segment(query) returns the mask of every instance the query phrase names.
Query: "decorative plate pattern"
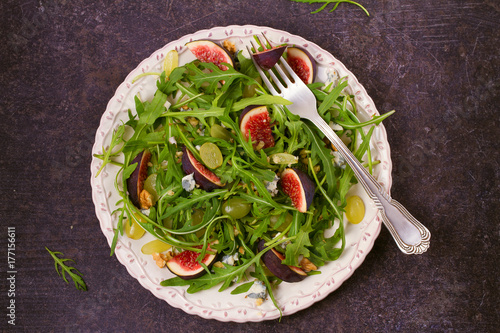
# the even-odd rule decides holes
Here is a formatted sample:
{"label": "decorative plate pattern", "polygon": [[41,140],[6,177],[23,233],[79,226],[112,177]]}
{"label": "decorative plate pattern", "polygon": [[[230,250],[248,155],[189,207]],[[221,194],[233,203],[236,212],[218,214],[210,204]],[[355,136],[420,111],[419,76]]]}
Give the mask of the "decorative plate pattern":
{"label": "decorative plate pattern", "polygon": [[[103,147],[107,148],[114,129],[119,125],[121,120],[127,120],[127,109],[134,109],[134,96],[139,93],[142,99],[151,99],[156,88],[156,76],[145,76],[133,84],[131,80],[139,74],[147,72],[160,72],[163,60],[168,51],[174,49],[179,52],[179,60],[181,64],[195,59],[185,46],[187,42],[200,39],[209,39],[219,41],[229,39],[240,49],[244,49],[253,35],[264,33],[271,42],[294,44],[306,48],[316,59],[318,66],[318,74],[317,81],[325,82],[340,77],[348,77],[348,91],[355,96],[361,118],[366,119],[379,114],[372,100],[352,73],[338,60],[329,53],[313,43],[287,32],[265,27],[248,25],[240,26],[217,27],[187,35],[164,46],[142,62],[127,77],[108,104],[96,133],[96,137],[92,153],[101,154]],[[132,240],[126,237],[120,237],[116,247],[116,257],[127,269],[131,276],[137,279],[142,286],[167,303],[188,313],[211,319],[240,322],[259,321],[278,318],[280,314],[269,299],[260,306],[256,306],[254,300],[243,295],[230,295],[232,287],[223,292],[218,292],[216,288],[194,294],[188,294],[185,287],[162,287],[159,282],[173,276],[166,268],[161,269],[156,266],[151,256],[143,255],[140,250],[143,244],[153,239],[152,235],[145,235],[141,240]],[[360,186],[354,186],[349,192],[359,195],[366,204],[366,215],[362,222],[356,225],[346,223],[346,249],[338,260],[330,263],[321,268],[321,274],[311,276],[298,283],[282,283],[274,293],[284,315],[289,315],[306,308],[325,297],[339,287],[361,264],[371,249],[381,229],[381,222],[374,204],[370,201]],[[92,195],[96,212],[102,231],[111,246],[114,228],[118,218],[113,214],[119,197],[114,188],[115,177],[119,168],[109,164],[98,177],[94,177],[101,166],[101,160],[93,158],[91,164],[91,177]],[[390,150],[384,126],[380,125],[375,129],[371,144],[371,155],[382,162],[374,167],[374,175],[389,193],[391,185],[391,168]]]}

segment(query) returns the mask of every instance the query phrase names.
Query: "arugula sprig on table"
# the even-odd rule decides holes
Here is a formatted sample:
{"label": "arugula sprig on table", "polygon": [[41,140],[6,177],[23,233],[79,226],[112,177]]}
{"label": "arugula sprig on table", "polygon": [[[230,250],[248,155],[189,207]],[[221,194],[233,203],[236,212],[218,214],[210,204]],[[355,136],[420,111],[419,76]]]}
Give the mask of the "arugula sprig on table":
{"label": "arugula sprig on table", "polygon": [[366,14],[367,16],[371,15],[369,13],[361,4],[354,1],[348,0],[289,0],[291,1],[303,3],[314,4],[322,4],[320,3],[324,4],[316,10],[310,13],[314,14],[322,11],[325,10],[328,5],[332,4],[334,5],[332,9],[328,12],[332,12],[336,10],[340,3],[347,3],[355,5],[361,8]]}
{"label": "arugula sprig on table", "polygon": [[54,260],[55,264],[55,268],[59,276],[63,276],[62,277],[66,283],[69,283],[66,276],[66,273],[71,277],[77,290],[87,291],[87,287],[83,279],[83,274],[75,268],[67,265],[66,266],[65,262],[70,261],[74,262],[74,260],[70,259],[59,258],[58,256],[63,256],[62,252],[56,252],[58,251],[53,252],[46,247],[45,248]]}

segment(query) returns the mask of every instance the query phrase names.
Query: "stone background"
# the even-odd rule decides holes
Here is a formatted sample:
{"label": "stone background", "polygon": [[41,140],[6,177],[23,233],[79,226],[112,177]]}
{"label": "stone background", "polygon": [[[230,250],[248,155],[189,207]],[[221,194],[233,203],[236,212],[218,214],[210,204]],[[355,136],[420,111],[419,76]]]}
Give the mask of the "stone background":
{"label": "stone background", "polygon": [[[16,227],[16,329],[26,332],[216,332],[277,331],[378,332],[497,332],[499,321],[499,200],[500,4],[497,0],[360,0],[371,14],[368,18],[358,7],[342,3],[334,13],[309,14],[318,7],[284,0],[155,1],[5,0],[0,2],[0,144],[3,154],[0,158],[0,228],[1,268],[0,327],[6,331],[14,327],[7,324],[7,227]],[[382,113],[395,109],[397,113],[385,122],[391,147],[394,167],[392,192],[432,233],[430,251],[420,256],[402,255],[384,227],[362,266],[336,291],[308,309],[277,321],[240,324],[205,320],[169,306],[144,289],[109,252],[108,244],[102,235],[91,198],[89,165],[95,132],[109,99],[128,73],[153,52],[173,40],[202,29],[235,24],[252,24],[272,27],[302,36],[332,53],[356,75]],[[84,275],[89,291],[80,292],[57,276],[45,246],[64,253]]]}

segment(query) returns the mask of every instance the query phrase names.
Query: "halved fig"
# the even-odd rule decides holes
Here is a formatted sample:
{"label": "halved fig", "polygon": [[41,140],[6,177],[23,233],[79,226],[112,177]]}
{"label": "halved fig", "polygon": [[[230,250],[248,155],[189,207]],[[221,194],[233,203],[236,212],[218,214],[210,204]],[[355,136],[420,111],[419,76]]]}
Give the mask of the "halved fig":
{"label": "halved fig", "polygon": [[213,63],[218,66],[222,70],[226,70],[229,68],[226,66],[222,63],[227,63],[234,67],[234,63],[231,54],[223,47],[212,41],[208,40],[198,40],[196,41],[188,42],[186,45],[196,58],[203,62],[208,63]]}
{"label": "halved fig", "polygon": [[287,52],[287,61],[290,66],[294,71],[302,80],[305,84],[309,84],[313,82],[316,76],[317,70],[317,66],[315,61],[311,54],[306,50],[299,47],[288,47]]}
{"label": "halved fig", "polygon": [[296,208],[301,212],[306,212],[309,208],[312,202],[314,195],[316,187],[312,180],[308,176],[305,172],[295,168],[287,168],[282,172],[280,182],[281,187],[284,193],[288,195],[291,199],[294,206]]}
{"label": "halved fig", "polygon": [[195,181],[203,190],[207,191],[211,191],[215,189],[220,188],[223,186],[219,177],[218,177],[211,171],[198,161],[189,150],[185,147],[183,147],[182,166],[184,172],[188,175],[194,173],[194,177]]}
{"label": "halved fig", "polygon": [[138,163],[137,167],[127,180],[127,187],[129,194],[130,199],[135,206],[139,208],[143,208],[140,204],[140,195],[144,188],[144,183],[148,175],[147,174],[148,164],[151,158],[151,154],[148,150],[144,150],[144,151],[138,154],[130,164]]}
{"label": "halved fig", "polygon": [[257,63],[262,69],[267,70],[273,68],[280,58],[286,49],[286,45],[284,46],[279,46],[268,49],[252,54],[253,57]]}
{"label": "halved fig", "polygon": [[[262,255],[262,259],[264,263],[269,270],[273,274],[280,279],[286,282],[299,282],[303,280],[308,275],[301,268],[293,266],[289,266],[282,263],[285,258],[281,253],[277,251],[273,248]],[[261,240],[258,244],[258,248],[259,252],[265,249],[265,240]]]}
{"label": "halved fig", "polygon": [[239,119],[241,132],[247,141],[251,135],[252,142],[254,149],[261,148],[266,148],[273,147],[275,144],[274,138],[272,134],[271,121],[268,110],[266,106],[260,106],[252,105],[245,108],[240,115]]}
{"label": "halved fig", "polygon": [[[166,267],[174,274],[185,280],[196,278],[202,275],[206,272],[203,267],[196,261],[200,253],[188,250],[184,250],[166,262]],[[214,263],[217,256],[216,254],[211,254],[207,253],[201,262],[210,268],[210,266]],[[210,251],[215,252],[209,245],[207,250]],[[202,248],[202,246],[198,246],[195,248]]]}

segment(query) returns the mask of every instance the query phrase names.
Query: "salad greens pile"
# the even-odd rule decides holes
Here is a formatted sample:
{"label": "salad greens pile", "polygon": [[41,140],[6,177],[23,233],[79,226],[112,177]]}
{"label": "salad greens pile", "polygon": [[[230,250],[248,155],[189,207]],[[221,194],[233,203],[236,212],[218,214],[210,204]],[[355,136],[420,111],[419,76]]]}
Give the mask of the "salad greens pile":
{"label": "salad greens pile", "polygon": [[[318,129],[287,111],[286,106],[289,102],[280,97],[270,95],[262,85],[253,62],[238,52],[234,68],[229,64],[225,72],[214,64],[194,61],[173,69],[168,76],[163,71],[157,81],[157,90],[150,102],[135,96],[135,110],[128,110],[128,120],[114,131],[109,147],[96,157],[103,159],[102,170],[108,162],[120,166],[121,170],[116,177],[116,188],[121,197],[116,212],[118,219],[111,251],[112,255],[119,235],[123,235],[125,223],[135,222],[155,237],[170,245],[178,251],[188,250],[200,253],[197,259],[207,272],[199,278],[187,280],[176,277],[162,281],[163,286],[189,285],[188,292],[192,293],[219,285],[220,292],[237,282],[247,281],[248,273],[265,284],[273,302],[277,306],[272,290],[280,281],[266,270],[260,259],[264,252],[272,248],[281,252],[285,257],[283,264],[299,267],[301,258],[307,257],[317,268],[340,257],[345,247],[343,208],[346,203],[346,193],[356,180],[351,169],[342,162]],[[361,128],[368,125],[380,123],[387,115],[375,117],[368,122],[359,122],[353,96],[345,93],[348,81],[341,79],[335,84],[312,83],[309,87],[317,97],[319,114],[329,123],[339,124],[337,134],[344,139],[359,160],[367,153],[369,168],[378,163],[370,158],[369,143],[374,127],[365,133]],[[186,176],[181,163],[182,148],[189,150],[198,161],[202,161],[198,147],[210,142],[217,146],[223,157],[221,165],[211,170],[226,186],[207,192],[197,186],[187,191],[181,180]],[[250,141],[246,141],[239,127],[239,114],[249,105],[267,105],[270,116],[275,147],[256,150]],[[291,166],[306,172],[316,185],[314,200],[307,212],[300,213],[276,184],[282,171]],[[127,180],[138,166],[132,160],[145,149],[152,153],[147,175],[155,175],[153,186],[154,205],[146,210],[135,207],[127,193]],[[238,252],[239,256],[233,265],[226,263],[209,268],[200,262],[205,255],[214,250],[220,255],[231,255]],[[238,197],[234,211],[247,210],[247,215],[237,218],[221,206]],[[246,282],[237,287],[232,293],[247,293],[253,282]],[[266,242],[266,250],[258,252],[256,243],[263,238]],[[325,229],[336,228],[331,237],[325,237]],[[126,129],[133,129],[132,138],[125,140]],[[120,155],[124,163],[117,162]],[[308,274],[320,274],[318,270]]]}

